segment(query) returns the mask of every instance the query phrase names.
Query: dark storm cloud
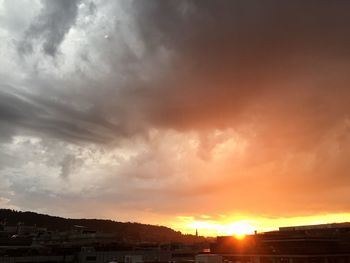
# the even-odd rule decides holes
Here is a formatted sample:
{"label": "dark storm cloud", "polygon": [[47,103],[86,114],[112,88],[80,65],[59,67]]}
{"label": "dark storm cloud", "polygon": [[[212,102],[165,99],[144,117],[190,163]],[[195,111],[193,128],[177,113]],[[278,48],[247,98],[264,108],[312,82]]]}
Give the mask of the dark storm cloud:
{"label": "dark storm cloud", "polygon": [[[335,95],[333,89],[320,83],[319,79],[338,70],[337,60],[344,60],[346,65],[349,56],[348,47],[350,43],[348,29],[350,19],[347,14],[350,4],[343,1],[330,2],[326,1],[249,1],[139,1],[135,2],[141,32],[144,37],[148,52],[154,52],[162,46],[174,53],[173,67],[168,77],[162,80],[151,96],[159,97],[150,107],[153,121],[166,125],[175,126],[214,125],[224,126],[245,109],[266,93],[277,91],[282,87],[276,87],[275,83],[282,83],[286,92],[279,99],[288,99],[288,92],[299,92],[302,100],[305,93],[315,94],[323,96]],[[301,79],[315,82],[308,84],[303,83],[298,87],[288,88],[288,81],[293,82],[293,77],[297,82]],[[341,84],[334,87],[347,93],[346,87]],[[340,78],[346,78],[346,72],[339,72]]]}
{"label": "dark storm cloud", "polygon": [[[286,56],[286,51],[297,52],[294,55],[315,51],[332,51],[333,53],[346,51],[347,42],[350,38],[347,29],[349,21],[347,14],[350,4],[344,1],[336,1],[332,3],[328,1],[263,1],[230,1],[226,0],[212,1],[165,1],[154,0],[150,1],[135,1],[140,27],[150,50],[160,45],[164,45],[189,56],[189,60],[196,60],[198,67],[201,58],[206,62],[211,60],[224,66],[226,61],[231,63],[244,62],[258,65],[266,60],[259,62],[256,58],[274,59],[283,59],[278,56],[281,52]],[[204,63],[203,67],[211,67],[212,63]]]}
{"label": "dark storm cloud", "polygon": [[38,45],[33,40],[40,40],[44,53],[51,56],[55,56],[60,45],[63,41],[65,36],[69,31],[70,29],[75,23],[77,15],[79,0],[43,0],[42,2],[43,6],[39,16],[32,23],[26,31],[22,41],[19,44],[18,49],[20,52],[25,54],[33,51],[33,45]]}

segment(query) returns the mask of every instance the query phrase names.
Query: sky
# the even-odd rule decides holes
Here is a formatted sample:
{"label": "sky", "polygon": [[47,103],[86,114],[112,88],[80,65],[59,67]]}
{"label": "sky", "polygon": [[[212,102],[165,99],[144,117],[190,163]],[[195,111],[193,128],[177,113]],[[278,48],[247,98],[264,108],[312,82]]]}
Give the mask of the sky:
{"label": "sky", "polygon": [[197,227],[200,234],[214,235],[227,233],[236,228],[255,229],[262,231],[280,226],[350,221],[350,133],[350,51],[350,2],[339,0],[282,1],[278,0],[180,0],[174,1],[152,0],[125,0],[113,1],[91,0],[0,0],[0,207],[31,211],[75,218],[100,218],[166,225],[187,233],[193,233]]}

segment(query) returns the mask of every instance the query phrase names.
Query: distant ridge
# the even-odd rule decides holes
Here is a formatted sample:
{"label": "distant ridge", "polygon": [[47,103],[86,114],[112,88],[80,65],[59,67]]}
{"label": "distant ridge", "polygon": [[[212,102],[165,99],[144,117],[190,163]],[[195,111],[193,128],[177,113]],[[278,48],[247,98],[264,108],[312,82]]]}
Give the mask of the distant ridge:
{"label": "distant ridge", "polygon": [[52,231],[69,231],[76,225],[84,226],[90,229],[102,232],[114,233],[122,241],[154,242],[191,242],[198,241],[205,238],[197,237],[193,235],[185,235],[168,227],[137,223],[125,222],[119,222],[111,220],[97,219],[72,219],[53,216],[26,211],[25,212],[7,209],[0,209],[0,222],[6,222],[7,225],[16,225],[19,223],[26,225],[35,225],[39,227],[44,227]]}

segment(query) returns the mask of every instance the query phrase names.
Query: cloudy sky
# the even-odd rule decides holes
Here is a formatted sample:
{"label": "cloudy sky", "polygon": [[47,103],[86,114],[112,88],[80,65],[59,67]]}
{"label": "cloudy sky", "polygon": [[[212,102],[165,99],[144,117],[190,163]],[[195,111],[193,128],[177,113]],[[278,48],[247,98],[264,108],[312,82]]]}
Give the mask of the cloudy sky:
{"label": "cloudy sky", "polygon": [[243,221],[261,229],[287,224],[350,221],[350,87],[350,1],[210,0],[134,0],[105,1],[97,0],[0,0],[0,207],[28,210],[69,217],[92,217],[160,224],[191,232],[195,228],[218,230],[231,223]]}

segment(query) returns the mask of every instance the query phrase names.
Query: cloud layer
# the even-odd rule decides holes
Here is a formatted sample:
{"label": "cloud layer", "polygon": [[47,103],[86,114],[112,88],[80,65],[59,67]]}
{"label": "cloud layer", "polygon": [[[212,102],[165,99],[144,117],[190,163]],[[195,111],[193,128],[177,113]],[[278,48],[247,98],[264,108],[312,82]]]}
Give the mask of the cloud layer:
{"label": "cloud layer", "polygon": [[[74,216],[105,217],[127,220],[143,217],[145,222],[170,219],[180,215],[196,216],[210,213],[212,217],[230,213],[244,213],[259,216],[287,216],[349,212],[348,181],[349,128],[349,34],[350,17],[347,12],[350,4],[343,1],[263,1],[163,1],[159,0],[139,1],[15,1],[3,0],[0,9],[0,96],[0,180],[0,205]],[[22,14],[17,13],[18,8],[29,11]],[[95,208],[84,209],[86,202]]]}

